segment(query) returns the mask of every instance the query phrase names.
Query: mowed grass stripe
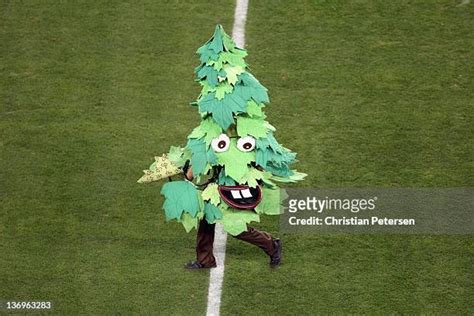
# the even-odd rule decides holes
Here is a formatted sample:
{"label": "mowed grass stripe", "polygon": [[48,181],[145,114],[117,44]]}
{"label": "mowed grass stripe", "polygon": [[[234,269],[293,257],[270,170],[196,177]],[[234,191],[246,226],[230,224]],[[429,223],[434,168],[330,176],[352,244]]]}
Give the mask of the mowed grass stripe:
{"label": "mowed grass stripe", "polygon": [[197,111],[188,104],[197,97],[200,90],[194,79],[193,69],[199,62],[194,52],[212,33],[215,23],[220,22],[229,29],[232,22],[233,3],[219,4],[200,1],[187,4],[175,1],[169,2],[115,3],[106,1],[73,3],[46,1],[39,3],[4,3],[1,27],[1,88],[2,110],[0,120],[2,135],[1,173],[2,183],[0,282],[0,297],[4,299],[27,300],[35,299],[52,300],[58,313],[99,313],[124,312],[186,314],[205,311],[208,273],[183,273],[182,264],[194,256],[194,234],[186,234],[178,224],[165,224],[161,208],[160,186],[139,186],[136,180],[155,155],[167,151],[170,145],[184,145],[186,136],[199,121]]}

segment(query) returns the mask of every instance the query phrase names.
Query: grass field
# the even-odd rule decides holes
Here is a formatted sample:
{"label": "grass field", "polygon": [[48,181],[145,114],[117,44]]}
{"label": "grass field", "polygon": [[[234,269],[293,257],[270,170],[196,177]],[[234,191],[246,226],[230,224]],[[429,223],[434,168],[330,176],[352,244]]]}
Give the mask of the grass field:
{"label": "grass field", "polygon": [[[230,33],[233,19],[233,1],[168,1],[80,1],[4,1],[0,3],[0,134],[0,300],[50,300],[58,314],[128,314],[199,315],[205,312],[208,281],[208,271],[183,271],[182,264],[194,255],[194,233],[186,234],[179,224],[165,222],[161,206],[160,185],[142,186],[135,183],[154,155],[167,151],[170,145],[184,145],[186,136],[200,121],[196,110],[187,105],[197,97],[201,88],[194,81],[193,68],[199,63],[194,51],[210,37],[217,21]],[[298,153],[298,168],[310,174],[302,187],[473,187],[473,138],[474,62],[474,4],[459,5],[458,1],[297,1],[250,1],[246,39],[252,73],[269,89],[271,101],[267,113],[280,141]],[[277,271],[269,271],[266,258],[259,250],[232,238],[228,241],[221,313],[225,315],[264,314],[273,315],[345,313],[468,314],[474,313],[474,238],[470,236],[299,236],[278,234],[278,218],[267,218],[257,226],[281,236],[284,241],[284,264]]]}

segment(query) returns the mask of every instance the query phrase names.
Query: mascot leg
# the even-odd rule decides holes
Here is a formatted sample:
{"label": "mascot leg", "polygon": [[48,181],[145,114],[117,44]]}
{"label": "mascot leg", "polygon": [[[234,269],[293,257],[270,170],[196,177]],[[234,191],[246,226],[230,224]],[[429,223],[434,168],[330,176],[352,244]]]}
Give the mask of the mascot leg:
{"label": "mascot leg", "polygon": [[282,245],[280,239],[274,239],[270,233],[264,232],[259,231],[252,227],[248,227],[248,230],[234,237],[254,245],[262,249],[270,258],[270,266],[275,267],[280,265]]}
{"label": "mascot leg", "polygon": [[215,224],[210,224],[204,219],[202,219],[199,224],[196,249],[197,261],[204,267],[216,267],[216,262],[215,258],[213,254],[213,248],[215,229]]}
{"label": "mascot leg", "polygon": [[216,267],[216,262],[215,258],[213,254],[213,247],[215,228],[215,224],[210,224],[204,219],[202,219],[199,224],[197,236],[196,247],[196,261],[188,262],[184,267],[188,269],[193,269],[212,268]]}

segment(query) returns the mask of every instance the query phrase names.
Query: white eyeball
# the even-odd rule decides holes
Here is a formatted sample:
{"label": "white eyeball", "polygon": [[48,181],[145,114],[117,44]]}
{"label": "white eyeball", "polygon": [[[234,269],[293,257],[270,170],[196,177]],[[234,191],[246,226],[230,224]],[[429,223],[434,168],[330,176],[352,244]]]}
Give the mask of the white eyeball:
{"label": "white eyeball", "polygon": [[217,152],[224,152],[228,150],[230,145],[230,141],[229,137],[225,134],[221,134],[216,138],[211,141],[211,145],[214,151]]}
{"label": "white eyeball", "polygon": [[249,152],[253,150],[255,148],[255,144],[256,142],[254,137],[250,136],[245,136],[247,137],[240,138],[237,143],[237,148],[241,151],[245,152]]}

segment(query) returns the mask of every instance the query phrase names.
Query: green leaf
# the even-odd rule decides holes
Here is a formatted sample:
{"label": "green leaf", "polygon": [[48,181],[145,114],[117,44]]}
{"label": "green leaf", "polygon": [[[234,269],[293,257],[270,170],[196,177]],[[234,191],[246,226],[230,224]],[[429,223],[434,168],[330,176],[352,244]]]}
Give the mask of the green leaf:
{"label": "green leaf", "polygon": [[219,81],[223,81],[224,80],[226,75],[225,71],[221,70],[218,72],[218,77],[224,78],[223,79]]}
{"label": "green leaf", "polygon": [[[262,199],[255,209],[258,214],[277,215],[281,214],[281,208],[280,206],[281,202],[287,193],[280,189],[262,188]],[[282,191],[284,193],[282,196]]]}
{"label": "green leaf", "polygon": [[207,147],[205,143],[202,138],[198,139],[192,138],[188,140],[187,147],[191,152],[191,164],[193,169],[193,173],[196,175],[202,174],[204,171],[208,163],[207,154]]}
{"label": "green leaf", "polygon": [[251,117],[237,116],[237,132],[239,136],[243,137],[249,135],[256,137],[254,138],[266,137],[267,133],[267,127],[266,123],[263,119],[259,118],[249,118]]}
{"label": "green leaf", "polygon": [[167,156],[170,161],[175,165],[178,167],[180,167],[184,166],[185,162],[185,161],[183,158],[183,153],[184,149],[180,147],[172,146],[171,145],[169,152]]}
{"label": "green leaf", "polygon": [[278,153],[282,153],[286,150],[283,146],[278,143],[274,136],[272,132],[269,132],[266,138],[264,138],[258,139],[256,144],[258,149],[259,148],[263,148],[261,149],[267,148],[271,149],[273,152]]}
{"label": "green leaf", "polygon": [[202,120],[199,126],[194,129],[188,137],[189,138],[199,138],[197,139],[204,137],[205,142],[207,146],[209,146],[212,140],[220,135],[223,131],[221,127],[211,118],[213,117],[209,117],[207,118]]}
{"label": "green leaf", "polygon": [[306,173],[297,172],[296,170],[292,170],[293,173],[290,176],[286,177],[282,177],[274,175],[272,175],[271,179],[279,182],[288,183],[292,183],[303,180],[307,175]]}
{"label": "green leaf", "polygon": [[225,94],[230,93],[233,91],[233,88],[229,83],[225,82],[221,82],[216,88],[216,90],[215,95],[218,100],[222,100],[224,98]]}
{"label": "green leaf", "polygon": [[[204,96],[211,92],[215,92],[216,91],[216,87],[212,87],[209,82],[205,80],[202,80],[198,82],[202,85],[201,95]],[[192,105],[197,105],[197,102],[194,104]]]}
{"label": "green leaf", "polygon": [[222,100],[217,99],[214,92],[210,93],[203,97],[198,101],[199,107],[199,112],[206,112],[211,114],[213,118],[219,125],[223,130],[227,130],[230,125],[234,123],[233,113],[245,112],[247,104],[246,105],[246,100],[241,99],[238,95],[235,95],[235,89],[232,93],[226,94]]}
{"label": "green leaf", "polygon": [[245,50],[237,49],[235,49],[229,52],[224,52],[219,54],[219,60],[223,62],[221,63],[226,63],[231,65],[232,66],[239,66],[243,68],[247,66],[244,60],[244,58],[247,54]]}
{"label": "green leaf", "polygon": [[264,124],[267,129],[268,130],[273,132],[276,131],[276,128],[268,122],[266,120]]}
{"label": "green leaf", "polygon": [[207,201],[204,205],[204,209],[205,217],[208,223],[212,224],[217,220],[222,219],[223,216],[219,208],[216,206],[210,203],[207,203]]}
{"label": "green leaf", "polygon": [[247,183],[250,187],[256,187],[258,184],[257,180],[259,180],[263,179],[264,173],[256,168],[250,167],[243,177],[242,177],[238,183],[243,184]]}
{"label": "green leaf", "polygon": [[[193,130],[188,136],[187,138],[190,139],[199,139],[205,136],[206,134],[203,130],[201,126],[201,125],[200,125],[193,129]],[[201,124],[202,124],[203,121],[201,121]]]}
{"label": "green leaf", "polygon": [[212,38],[211,39],[209,45],[208,43],[208,48],[212,50],[216,53],[218,53],[222,52],[224,48],[223,46],[224,44],[222,39],[223,35],[223,30],[221,25],[217,25],[215,29],[215,31]]}
{"label": "green leaf", "polygon": [[255,102],[260,103],[268,103],[269,101],[267,90],[264,86],[259,83],[257,79],[248,72],[243,72],[239,77],[240,80],[235,87],[235,93],[239,95],[243,99],[247,101],[252,98]]}
{"label": "green leaf", "polygon": [[181,218],[180,221],[184,227],[187,233],[188,231],[188,233],[194,228],[196,228],[196,230],[198,225],[198,221],[197,217],[193,217],[189,214],[187,213],[183,213]]}
{"label": "green leaf", "polygon": [[272,188],[275,188],[276,186],[276,185],[273,181],[272,183],[272,178],[273,176],[271,172],[265,171],[262,176],[262,180],[264,183],[266,185]]}
{"label": "green leaf", "polygon": [[221,221],[224,227],[224,230],[230,234],[235,236],[247,230],[247,224],[253,221],[258,222],[261,220],[258,214],[252,211],[238,210],[233,209],[225,207],[221,207],[222,214],[222,219]]}
{"label": "green leaf", "polygon": [[247,102],[247,109],[246,113],[251,117],[256,118],[260,118],[264,119],[266,116],[263,111],[262,109],[264,106],[264,104],[258,105],[255,101],[251,100]]}
{"label": "green leaf", "polygon": [[211,60],[217,60],[219,59],[219,55],[220,54],[216,53],[208,47],[208,44],[205,44],[198,49],[197,52],[200,56],[199,60],[200,58],[201,63],[205,64],[207,62]]}
{"label": "green leaf", "polygon": [[235,49],[236,45],[232,38],[226,34],[223,37],[223,41],[224,47],[226,51],[233,51]]}
{"label": "green leaf", "polygon": [[212,66],[213,66],[213,68],[217,71],[219,71],[223,69],[223,64],[222,60],[210,60],[205,64]]}
{"label": "green leaf", "polygon": [[290,165],[296,161],[296,154],[292,152],[288,149],[279,144],[274,137],[272,132],[269,132],[266,138],[258,138],[256,141],[256,163],[261,166],[268,171],[272,172],[275,176],[287,177],[291,176],[293,173],[290,168]]}
{"label": "green leaf", "polygon": [[290,166],[295,160],[295,153],[290,152],[276,153],[267,148],[263,150],[257,148],[256,155],[256,163],[261,166],[267,171],[269,171],[273,174],[278,176],[285,177],[291,176],[293,173],[290,168]]}
{"label": "green leaf", "polygon": [[218,183],[219,185],[223,185],[230,186],[236,185],[236,181],[225,174],[225,169],[222,169],[219,174]]}
{"label": "green leaf", "polygon": [[[215,61],[219,59],[219,54],[225,51],[227,52],[230,51],[240,56],[243,54],[235,48],[235,44],[229,36],[225,32],[221,26],[217,25],[214,33],[212,37],[202,46],[197,50],[197,53],[200,54],[200,59],[201,63],[209,63],[209,61]],[[222,65],[223,61],[219,61],[220,65]],[[220,68],[216,69],[219,70]]]}
{"label": "green leaf", "polygon": [[228,64],[232,66],[236,66],[244,68],[247,66],[243,58],[236,54],[232,52],[224,52],[226,53],[221,53],[219,56],[219,61],[220,61],[224,64]]}
{"label": "green leaf", "polygon": [[243,67],[237,66],[224,65],[223,68],[223,69],[226,73],[226,77],[229,84],[235,85],[237,81],[237,76],[244,72],[245,70]]}
{"label": "green leaf", "polygon": [[219,136],[223,131],[221,127],[210,117],[201,122],[201,127],[203,131],[205,134],[205,143],[209,145],[213,139]]}
{"label": "green leaf", "polygon": [[204,201],[208,201],[213,204],[217,206],[220,202],[220,195],[218,189],[218,185],[215,183],[211,183],[203,190],[201,194],[202,198]]}
{"label": "green leaf", "polygon": [[[213,148],[209,148],[207,152],[207,158],[209,165],[208,164],[209,167],[208,169],[210,169],[210,165],[213,166],[217,165],[218,163],[218,159],[216,155],[212,149]],[[206,170],[206,171],[207,172],[209,170]]]}
{"label": "green leaf", "polygon": [[192,154],[190,150],[188,149],[190,148],[185,147],[183,150],[183,154],[182,158],[186,163],[186,161],[191,159]]}
{"label": "green leaf", "polygon": [[164,184],[160,193],[166,198],[163,207],[167,220],[176,219],[180,219],[183,212],[188,213],[194,218],[200,210],[200,194],[194,185],[188,181],[172,181]]}
{"label": "green leaf", "polygon": [[204,80],[204,79],[208,82],[211,87],[215,87],[218,83],[218,73],[214,68],[210,66],[205,65],[197,68],[197,75],[199,79]]}

